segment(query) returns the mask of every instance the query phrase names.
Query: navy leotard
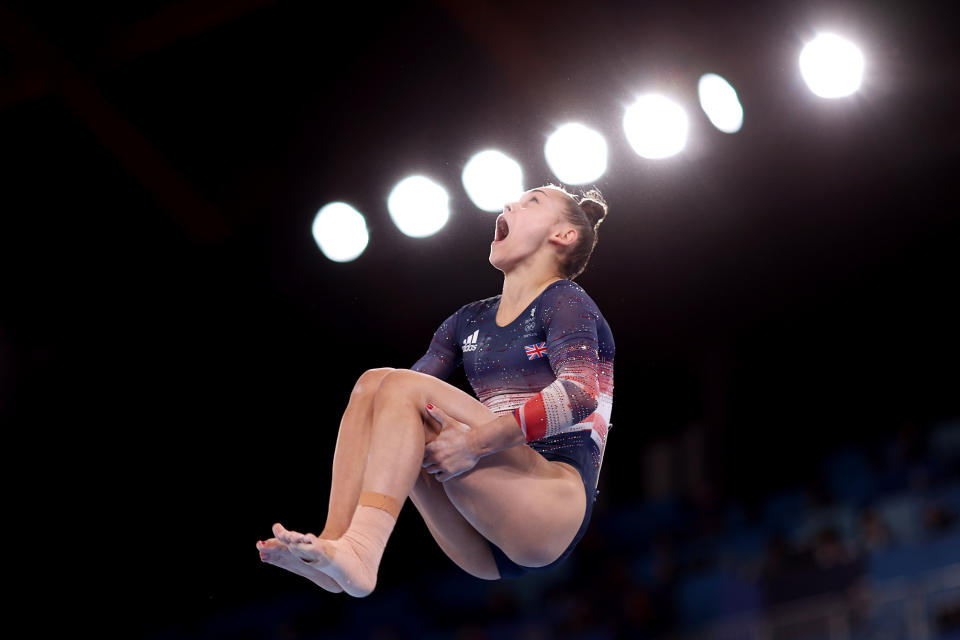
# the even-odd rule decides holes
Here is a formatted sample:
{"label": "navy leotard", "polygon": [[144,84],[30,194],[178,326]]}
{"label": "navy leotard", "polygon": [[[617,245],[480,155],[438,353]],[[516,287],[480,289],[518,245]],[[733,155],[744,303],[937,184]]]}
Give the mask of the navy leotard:
{"label": "navy leotard", "polygon": [[[500,295],[466,304],[446,319],[436,331],[425,355],[411,368],[446,380],[461,364],[479,401],[497,415],[512,413],[526,439],[526,444],[548,459],[565,461],[577,468],[583,478],[588,507],[580,530],[569,547],[554,563],[536,569],[547,569],[563,561],[585,532],[597,494],[597,482],[605,448],[612,409],[614,345],[612,333],[596,304],[579,285],[569,280],[558,280],[544,289],[517,318],[502,328],[495,323]],[[490,544],[503,577],[515,577],[535,569],[515,564],[495,545]]]}

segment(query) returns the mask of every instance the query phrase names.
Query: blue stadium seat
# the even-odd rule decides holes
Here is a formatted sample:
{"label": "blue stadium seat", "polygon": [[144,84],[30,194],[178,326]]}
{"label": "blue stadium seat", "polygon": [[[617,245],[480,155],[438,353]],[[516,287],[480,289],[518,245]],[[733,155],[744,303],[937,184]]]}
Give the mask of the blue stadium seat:
{"label": "blue stadium seat", "polygon": [[922,544],[895,547],[890,549],[873,553],[868,560],[868,574],[875,580],[879,581],[897,578],[915,579],[921,577],[924,573],[935,570],[960,562],[960,532],[955,531],[932,539]]}
{"label": "blue stadium seat", "polygon": [[751,612],[760,612],[763,606],[762,594],[755,582],[742,579],[732,573],[724,572],[722,578],[720,591],[719,610],[721,615],[730,615]]}
{"label": "blue stadium seat", "polygon": [[741,562],[764,555],[769,539],[769,534],[765,528],[758,526],[744,526],[731,529],[724,533],[719,542],[719,553],[723,556],[736,562]]}
{"label": "blue stadium seat", "polygon": [[957,462],[960,461],[960,418],[954,418],[956,419],[940,422],[931,429],[929,440],[930,450],[934,457],[939,459]]}
{"label": "blue stadium seat", "polygon": [[875,506],[880,516],[889,528],[895,544],[910,546],[919,542],[922,534],[921,505],[919,500],[914,494],[905,492],[900,493],[886,497]]}
{"label": "blue stadium seat", "polygon": [[830,493],[837,501],[858,506],[867,502],[875,496],[876,484],[874,474],[865,454],[860,449],[840,449],[824,458],[821,469],[824,480]]}
{"label": "blue stadium seat", "polygon": [[677,610],[681,624],[688,629],[694,629],[716,618],[720,612],[720,600],[722,592],[723,576],[719,571],[696,572],[683,578],[676,590]]}
{"label": "blue stadium seat", "polygon": [[651,586],[656,583],[656,577],[654,573],[653,557],[652,552],[648,549],[644,549],[636,555],[632,565],[633,576],[640,585]]}
{"label": "blue stadium seat", "polygon": [[955,564],[960,563],[960,529],[954,529],[954,530],[936,537],[927,542],[928,551],[930,564],[936,567],[943,567]]}
{"label": "blue stadium seat", "polygon": [[960,516],[960,480],[934,487],[928,494],[929,500],[935,503],[944,506]]}
{"label": "blue stadium seat", "polygon": [[693,573],[683,578],[676,591],[677,609],[681,622],[689,631],[723,616],[762,610],[762,598],[757,586],[719,569]]}
{"label": "blue stadium seat", "polygon": [[916,550],[912,547],[896,547],[873,553],[869,556],[867,567],[867,573],[874,581],[882,581],[896,578],[913,577],[916,566]]}
{"label": "blue stadium seat", "polygon": [[711,565],[715,564],[718,558],[718,541],[713,537],[700,537],[687,540],[678,545],[677,552],[677,559],[682,566],[698,566]]}
{"label": "blue stadium seat", "polygon": [[845,504],[838,504],[808,513],[798,527],[792,533],[790,541],[804,545],[812,544],[821,531],[826,528],[831,528],[835,530],[845,544],[850,544],[858,537],[858,513],[855,507]]}
{"label": "blue stadium seat", "polygon": [[768,498],[764,505],[763,514],[763,522],[768,531],[786,534],[795,529],[802,521],[808,500],[807,494],[801,490],[790,490],[777,493]]}

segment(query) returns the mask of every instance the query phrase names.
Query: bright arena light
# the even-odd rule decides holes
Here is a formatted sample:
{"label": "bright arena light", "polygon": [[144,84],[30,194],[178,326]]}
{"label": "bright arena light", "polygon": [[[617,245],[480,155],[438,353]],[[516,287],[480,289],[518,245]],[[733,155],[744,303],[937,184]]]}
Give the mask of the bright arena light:
{"label": "bright arena light", "polygon": [[601,134],[579,123],[569,123],[559,127],[547,140],[544,151],[548,166],[561,181],[570,184],[583,184],[592,182],[604,174],[607,168],[607,143]]}
{"label": "bright arena light", "polygon": [[523,192],[521,167],[515,160],[496,150],[485,150],[474,155],[465,166],[462,173],[462,181],[467,194],[473,203],[483,211],[501,211],[505,202],[513,201]]}
{"label": "bright arena light", "polygon": [[805,45],[799,57],[799,64],[802,76],[810,89],[815,95],[825,98],[837,98],[847,96],[855,92],[861,85],[864,63],[863,55],[857,47],[850,42],[836,35],[829,33],[822,33]]}
{"label": "bright arena light", "polygon": [[364,217],[354,207],[342,202],[332,202],[321,208],[315,216],[312,226],[312,234],[318,246],[327,258],[336,262],[349,262],[359,257],[367,247],[369,236]]}
{"label": "bright arena light", "polygon": [[410,237],[421,238],[435,234],[445,225],[449,217],[449,198],[445,189],[435,182],[423,176],[411,176],[399,182],[391,192],[387,204],[390,216],[401,232]]}
{"label": "bright arena light", "polygon": [[725,79],[716,74],[709,73],[701,76],[698,85],[698,92],[700,104],[711,123],[719,130],[726,133],[735,133],[741,129],[743,121],[743,109],[740,103],[735,90]]}
{"label": "bright arena light", "polygon": [[679,105],[658,94],[646,94],[639,97],[635,103],[626,109],[623,124],[628,142],[637,154],[648,159],[662,159],[673,155],[684,149],[688,127],[687,115]]}

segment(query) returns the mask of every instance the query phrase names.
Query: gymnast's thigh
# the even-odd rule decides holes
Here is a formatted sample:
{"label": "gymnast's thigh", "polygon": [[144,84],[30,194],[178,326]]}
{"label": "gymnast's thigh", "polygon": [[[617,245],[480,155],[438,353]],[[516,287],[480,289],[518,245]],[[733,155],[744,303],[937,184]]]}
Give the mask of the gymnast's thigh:
{"label": "gymnast's thigh", "polygon": [[380,382],[377,393],[377,399],[383,398],[388,401],[397,396],[414,401],[423,411],[427,403],[432,403],[457,420],[471,426],[494,420],[497,416],[471,395],[445,381],[428,374],[407,369],[396,369],[385,376]]}
{"label": "gymnast's thigh", "polygon": [[447,480],[443,485],[454,506],[479,533],[498,547],[515,563],[529,567],[545,566],[558,558],[574,539],[586,514],[586,494],[581,476],[573,466],[564,462],[548,460],[529,446],[522,444],[481,458],[473,469]]}
{"label": "gymnast's thigh", "polygon": [[[548,460],[527,445],[521,444],[481,458],[475,467],[442,483],[451,503],[482,536],[499,547],[514,561],[525,566],[544,566],[559,557],[576,535],[586,511],[586,496],[581,477],[574,467],[566,463]],[[409,370],[398,370],[385,376],[378,392],[394,393],[398,391],[420,403],[432,402],[453,418],[468,425],[479,425],[494,419],[496,415],[471,395],[433,376]]]}
{"label": "gymnast's thigh", "polygon": [[487,541],[463,516],[451,502],[442,485],[433,475],[422,469],[409,497],[420,513],[433,538],[448,557],[463,570],[478,578],[490,580],[495,580],[501,577],[492,551]]}

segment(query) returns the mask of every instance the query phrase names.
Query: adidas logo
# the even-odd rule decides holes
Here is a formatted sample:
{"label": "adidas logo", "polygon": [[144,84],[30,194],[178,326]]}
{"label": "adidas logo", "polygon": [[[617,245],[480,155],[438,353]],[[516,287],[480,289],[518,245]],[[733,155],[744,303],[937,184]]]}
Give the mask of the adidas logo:
{"label": "adidas logo", "polygon": [[475,351],[477,347],[477,343],[478,335],[479,330],[475,330],[473,334],[464,339],[462,345],[462,352],[468,352]]}

